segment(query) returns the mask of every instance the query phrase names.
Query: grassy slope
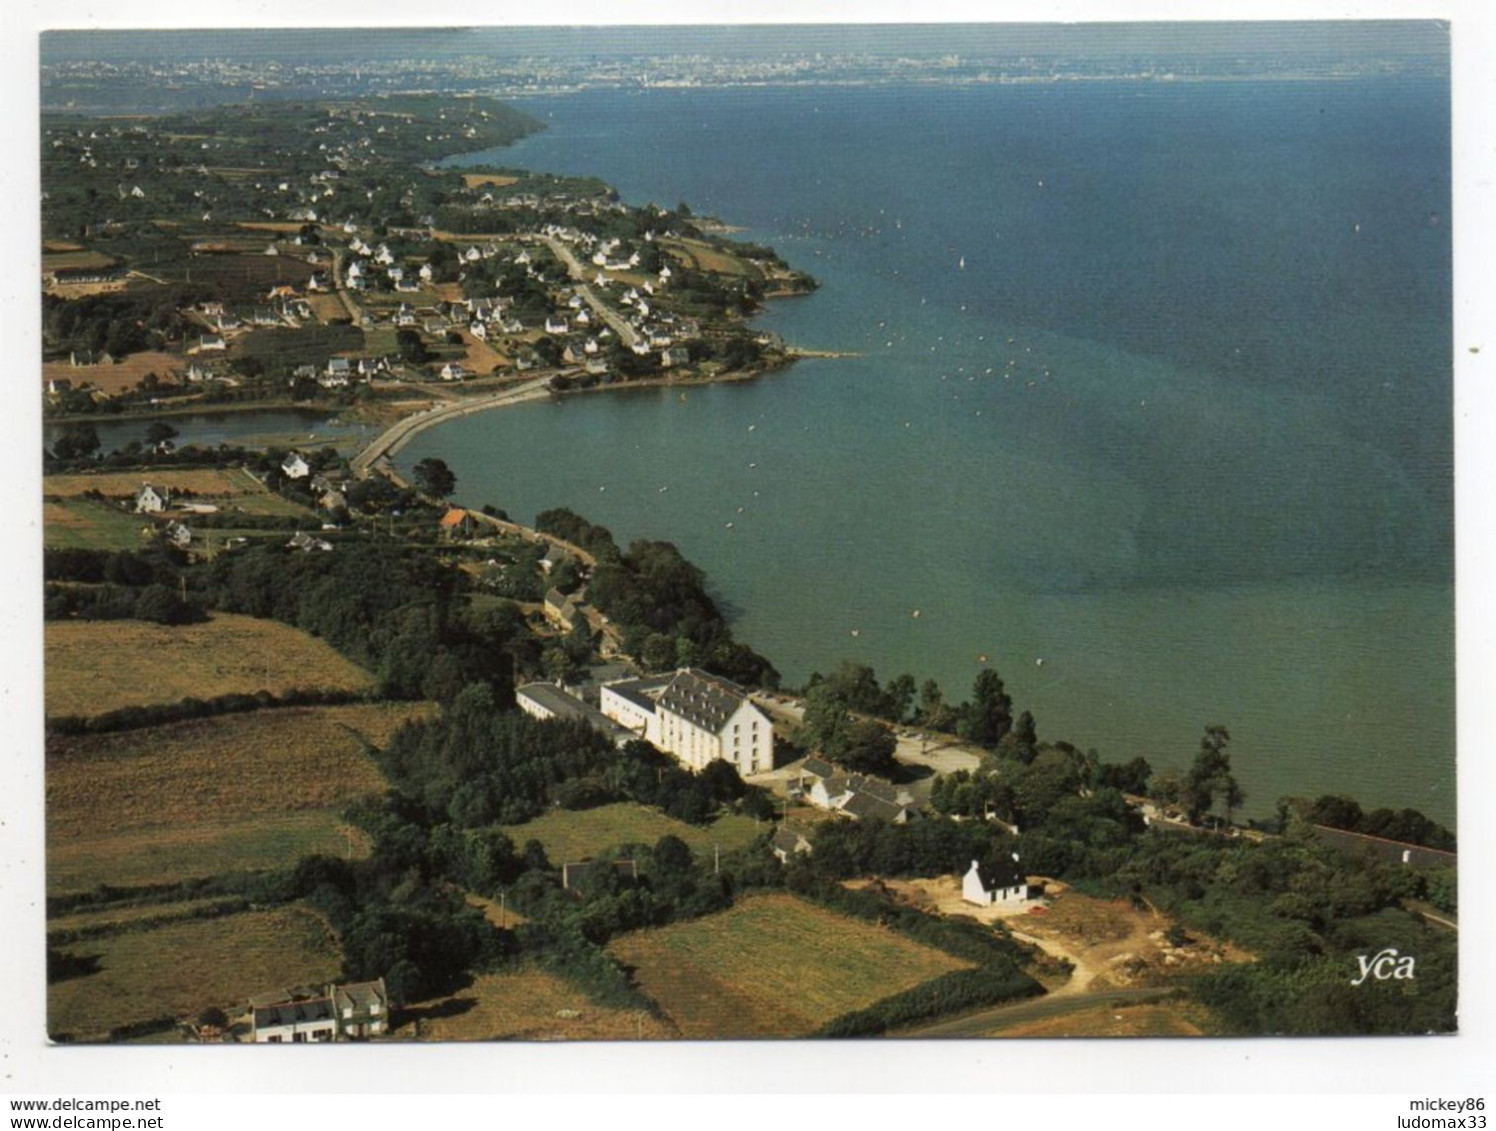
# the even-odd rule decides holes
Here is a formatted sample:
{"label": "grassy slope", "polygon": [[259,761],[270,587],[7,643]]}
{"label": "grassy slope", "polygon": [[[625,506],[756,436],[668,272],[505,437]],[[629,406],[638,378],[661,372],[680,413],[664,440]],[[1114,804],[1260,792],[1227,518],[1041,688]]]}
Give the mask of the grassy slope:
{"label": "grassy slope", "polygon": [[312,852],[342,855],[367,851],[363,837],[346,829],[338,814],[349,800],[382,791],[386,785],[363,744],[383,745],[400,721],[431,708],[417,704],[357,705],[269,710],[209,718],[112,734],[51,738],[46,755],[48,887],[51,892],[90,890],[100,884],[132,885],[206,876],[234,870],[275,867]]}
{"label": "grassy slope", "polygon": [[296,687],[360,691],[372,686],[372,677],[318,639],[282,624],[231,614],[215,614],[207,623],[170,627],[137,621],[53,621],[45,627],[46,711],[49,716],[100,714],[127,706],[173,703],[188,697],[206,699],[230,693],[251,693],[264,689],[279,694]]}
{"label": "grassy slope", "polygon": [[553,864],[578,861],[620,844],[637,843],[652,845],[663,835],[676,835],[700,855],[709,856],[715,843],[724,851],[740,848],[751,842],[762,831],[751,818],[734,815],[723,817],[710,826],[700,827],[672,819],[657,811],[631,802],[622,802],[585,810],[553,810],[526,824],[504,827],[503,831],[519,846],[531,839],[540,840]]}
{"label": "grassy slope", "polygon": [[243,1011],[251,995],[292,986],[323,983],[337,976],[341,963],[336,944],[324,921],[309,909],[294,905],[209,919],[169,923],[156,928],[85,941],[65,948],[75,954],[98,956],[97,972],[55,984],[48,989],[48,1032],[84,1040],[104,1038],[112,1027],[164,1016],[191,1017],[212,1004],[231,1014]]}
{"label": "grassy slope", "polygon": [[790,1037],[808,1034],[828,1021],[937,976],[969,965],[940,951],[784,895],[761,895],[745,899],[727,911],[702,919],[615,939],[608,949],[635,970],[639,985],[667,1011],[686,1038]]}

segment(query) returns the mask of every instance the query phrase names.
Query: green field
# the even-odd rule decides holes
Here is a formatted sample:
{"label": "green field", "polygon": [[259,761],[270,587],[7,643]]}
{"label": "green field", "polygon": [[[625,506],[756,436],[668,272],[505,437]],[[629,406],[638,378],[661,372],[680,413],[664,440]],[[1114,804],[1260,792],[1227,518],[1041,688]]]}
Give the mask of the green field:
{"label": "green field", "polygon": [[633,970],[636,980],[676,1024],[682,1037],[690,1039],[806,1036],[836,1018],[970,964],[896,934],[783,894],[751,896],[718,915],[615,938],[608,951]]}
{"label": "green field", "polygon": [[48,986],[47,1033],[77,1040],[104,1040],[114,1027],[165,1017],[192,1019],[209,1006],[218,1006],[232,1017],[243,1012],[251,995],[295,986],[322,984],[338,977],[341,963],[336,941],[324,921],[308,908],[293,905],[208,919],[175,921],[150,929],[91,939],[62,947],[64,952],[96,961],[96,971]]}
{"label": "green field", "polygon": [[383,746],[401,721],[430,712],[430,705],[402,703],[285,708],[224,715],[114,733],[50,738],[46,764],[47,883],[52,894],[92,890],[102,884],[125,886],[177,881],[237,871],[281,867],[311,853],[364,856],[368,840],[341,820],[342,809],[353,799],[382,793],[386,786],[365,745]]}
{"label": "green field", "polygon": [[149,543],[154,527],[147,517],[126,512],[111,503],[81,498],[72,498],[59,501],[45,501],[43,512],[43,538],[45,546],[55,548],[78,548],[108,550],[137,549]]}
{"label": "green field", "polygon": [[744,847],[767,829],[746,816],[728,815],[705,827],[690,825],[636,803],[622,802],[585,810],[553,810],[526,824],[504,827],[503,831],[519,846],[531,839],[540,840],[553,864],[579,861],[621,844],[638,843],[652,845],[661,837],[668,834],[679,837],[700,856],[710,856],[715,845],[725,852]]}
{"label": "green field", "polygon": [[56,843],[48,846],[46,876],[49,896],[92,891],[101,885],[128,886],[175,882],[244,870],[263,870],[292,864],[306,854],[365,857],[370,849],[367,838],[340,818],[340,806],[218,825],[144,830]]}

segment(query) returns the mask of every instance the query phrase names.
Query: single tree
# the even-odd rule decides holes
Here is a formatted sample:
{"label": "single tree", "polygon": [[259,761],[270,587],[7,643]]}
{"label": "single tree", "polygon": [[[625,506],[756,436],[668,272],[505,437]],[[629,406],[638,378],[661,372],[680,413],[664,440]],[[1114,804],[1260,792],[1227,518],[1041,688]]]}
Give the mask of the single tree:
{"label": "single tree", "polygon": [[445,498],[452,495],[456,487],[456,477],[444,461],[434,457],[429,457],[417,462],[412,471],[417,488],[424,493],[440,498]]}
{"label": "single tree", "polygon": [[1225,807],[1227,824],[1231,824],[1232,812],[1243,803],[1245,795],[1231,772],[1230,758],[1225,749],[1231,739],[1225,726],[1210,725],[1205,728],[1198,752],[1184,781],[1184,799],[1192,822],[1196,822],[1218,803]]}
{"label": "single tree", "polygon": [[178,430],[169,423],[162,421],[153,421],[146,427],[146,443],[154,447],[165,441],[176,438],[179,434]]}
{"label": "single tree", "polygon": [[101,445],[96,429],[92,423],[82,422],[68,424],[63,427],[53,445],[53,456],[60,460],[69,460],[85,458],[97,452]]}
{"label": "single tree", "polygon": [[995,747],[1011,729],[1013,722],[1011,697],[1007,695],[1003,682],[996,671],[983,668],[974,681],[972,700],[962,719],[962,737],[987,747]]}

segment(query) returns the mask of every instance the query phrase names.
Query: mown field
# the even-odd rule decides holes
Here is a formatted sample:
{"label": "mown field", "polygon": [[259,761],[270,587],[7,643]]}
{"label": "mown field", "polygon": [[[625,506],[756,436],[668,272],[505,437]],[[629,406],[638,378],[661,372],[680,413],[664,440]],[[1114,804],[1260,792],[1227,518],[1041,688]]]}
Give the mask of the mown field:
{"label": "mown field", "polygon": [[46,547],[112,550],[135,549],[147,544],[155,529],[148,517],[125,512],[115,504],[88,499],[74,498],[58,502],[48,501],[43,504],[43,540]]}
{"label": "mown field", "polygon": [[150,927],[164,925],[164,921],[202,918],[219,909],[230,909],[243,904],[242,898],[218,896],[158,903],[151,903],[84,911],[48,918],[47,925],[49,941],[73,932],[118,934],[145,925]]}
{"label": "mown field", "polygon": [[130,886],[176,882],[241,871],[256,871],[285,866],[311,854],[363,858],[371,851],[367,837],[341,819],[336,809],[302,811],[283,816],[255,817],[231,824],[188,825],[115,834],[103,831],[93,837],[48,844],[46,878],[48,896],[91,892],[101,885]]}
{"label": "mown field", "polygon": [[336,943],[325,922],[308,908],[294,905],[266,910],[243,912],[214,919],[186,920],[84,941],[61,948],[66,952],[96,960],[96,971],[48,986],[48,1034],[78,1040],[103,1040],[114,1027],[165,1017],[194,1018],[206,1007],[217,1005],[231,1016],[244,1012],[250,995],[305,984],[322,984],[337,977],[341,963]]}
{"label": "mown field", "polygon": [[66,250],[53,251],[44,246],[42,261],[42,271],[87,267],[109,267],[119,261],[113,256],[96,251],[77,248]]}
{"label": "mown field", "polygon": [[688,239],[662,241],[661,246],[684,257],[690,266],[713,273],[759,279],[762,273],[752,264],[745,260],[723,252],[704,242]]}
{"label": "mown field", "polygon": [[359,691],[372,687],[373,678],[322,641],[280,623],[220,612],[205,623],[170,627],[139,621],[50,621],[45,628],[45,704],[47,716],[96,715],[129,706],[173,703],[189,697],[205,699],[232,693],[252,693],[263,689],[279,694],[296,687]]}
{"label": "mown field", "polygon": [[653,809],[631,802],[620,802],[585,810],[553,810],[526,824],[504,827],[503,831],[519,846],[531,839],[540,840],[553,864],[579,861],[621,844],[638,843],[653,845],[660,837],[669,834],[679,837],[699,855],[710,856],[714,843],[724,852],[744,847],[764,831],[749,817],[729,814],[706,827],[695,826],[673,819]]}
{"label": "mown field", "polygon": [[[43,495],[67,498],[95,491],[109,498],[132,498],[145,482],[175,492],[190,492],[205,502],[207,497],[240,501],[252,496],[269,494],[268,489],[242,468],[205,468],[201,469],[157,469],[142,471],[50,475],[43,478]],[[142,436],[146,426],[142,421]]]}
{"label": "mown field", "polygon": [[559,978],[538,969],[530,968],[518,971],[477,976],[470,986],[450,996],[402,1012],[403,1021],[394,1037],[427,1041],[526,1040],[534,1041],[663,1039],[679,1035],[667,1023],[639,1011],[614,1009],[593,1005],[585,995]]}
{"label": "mown field", "polygon": [[174,373],[187,367],[184,359],[176,355],[157,351],[144,351],[127,355],[114,364],[74,366],[65,361],[44,363],[42,367],[42,387],[46,388],[48,382],[55,379],[65,379],[71,381],[75,389],[87,384],[108,395],[114,395],[134,388],[147,375],[153,373],[164,383],[175,384],[178,380]]}
{"label": "mown field", "polygon": [[519,178],[510,175],[487,173],[464,173],[463,178],[465,186],[471,188],[482,186],[507,187],[518,183]]}
{"label": "mown field", "polygon": [[775,894],[748,897],[727,911],[706,918],[624,936],[611,943],[608,950],[633,969],[640,987],[658,1002],[687,1039],[806,1036],[830,1020],[969,964],[896,934],[783,895]]}
{"label": "mown field", "polygon": [[340,811],[353,799],[382,792],[387,786],[364,745],[383,746],[402,721],[434,711],[432,705],[402,703],[286,708],[207,718],[110,734],[50,737],[46,757],[47,890],[57,893],[91,890],[101,884],[128,886],[279,866],[307,854],[364,855],[367,840],[341,820]]}

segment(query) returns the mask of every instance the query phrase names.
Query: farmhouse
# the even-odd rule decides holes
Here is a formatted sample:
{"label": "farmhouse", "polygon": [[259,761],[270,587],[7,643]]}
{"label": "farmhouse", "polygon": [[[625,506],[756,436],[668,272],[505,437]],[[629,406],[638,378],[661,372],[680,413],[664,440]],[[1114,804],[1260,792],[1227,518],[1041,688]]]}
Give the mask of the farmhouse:
{"label": "farmhouse", "polygon": [[643,737],[660,749],[670,753],[690,769],[699,770],[716,759],[730,761],[743,776],[766,771],[773,767],[773,739],[771,722],[739,686],[723,678],[686,667],[664,681],[629,680],[602,686],[599,705],[604,714],[627,727],[642,731]]}
{"label": "farmhouse", "polygon": [[361,1040],[384,1034],[389,1028],[389,1000],[384,981],[381,977],[375,981],[326,986],[324,990],[278,991],[251,999],[252,1040],[257,1043],[322,1043],[347,1040]]}
{"label": "farmhouse", "polygon": [[439,521],[439,530],[444,534],[450,537],[470,537],[475,533],[477,526],[477,521],[470,512],[462,508],[450,507]]}
{"label": "farmhouse", "polygon": [[282,473],[292,480],[306,478],[311,472],[310,464],[297,452],[292,452],[286,457],[281,466]]}
{"label": "farmhouse", "polygon": [[786,822],[776,830],[770,842],[772,850],[781,863],[787,864],[793,855],[812,854],[813,848],[809,838],[811,832],[810,827]]}
{"label": "farmhouse", "polygon": [[547,618],[557,623],[560,627],[569,631],[574,627],[581,614],[577,603],[572,596],[562,594],[554,587],[546,592],[544,599],[544,612]]}
{"label": "farmhouse", "polygon": [[287,547],[307,552],[315,551],[329,552],[333,550],[333,546],[330,542],[313,536],[304,531],[299,531],[286,543]]}
{"label": "farmhouse", "polygon": [[134,507],[135,513],[158,513],[164,510],[169,504],[169,492],[164,488],[156,488],[149,484],[144,484],[135,496]]}
{"label": "farmhouse", "polygon": [[252,1039],[255,1043],[288,1043],[331,1042],[336,1039],[338,1027],[331,996],[324,995],[289,1000],[251,1003]]}
{"label": "farmhouse", "polygon": [[339,1039],[359,1040],[381,1035],[388,1030],[389,1002],[384,980],[379,980],[331,987],[330,994],[337,1017]]}

